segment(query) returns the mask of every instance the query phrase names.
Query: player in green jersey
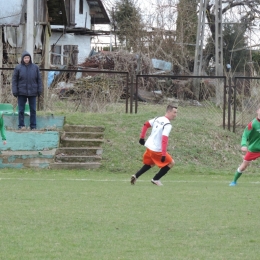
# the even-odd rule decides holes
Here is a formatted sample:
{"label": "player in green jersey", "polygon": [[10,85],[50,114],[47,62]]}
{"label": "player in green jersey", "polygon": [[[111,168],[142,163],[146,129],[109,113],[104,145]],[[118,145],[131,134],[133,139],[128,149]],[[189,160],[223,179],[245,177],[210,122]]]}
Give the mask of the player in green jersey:
{"label": "player in green jersey", "polygon": [[0,132],[4,146],[6,143],[6,138],[4,124],[3,113],[4,112],[0,111]]}
{"label": "player in green jersey", "polygon": [[241,151],[246,153],[245,155],[242,163],[238,168],[234,176],[234,177],[233,181],[228,185],[231,186],[235,186],[237,185],[237,181],[238,179],[246,169],[250,163],[252,161],[260,157],[260,105],[259,105],[256,112],[257,113],[257,117],[255,118],[248,124],[243,133],[241,143]]}

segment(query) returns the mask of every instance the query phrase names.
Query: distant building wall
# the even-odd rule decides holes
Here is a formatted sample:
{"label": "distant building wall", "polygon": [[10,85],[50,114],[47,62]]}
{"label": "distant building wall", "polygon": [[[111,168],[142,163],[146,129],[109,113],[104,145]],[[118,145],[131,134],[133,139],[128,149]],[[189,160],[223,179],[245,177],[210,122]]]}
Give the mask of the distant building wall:
{"label": "distant building wall", "polygon": [[[53,32],[50,41],[50,45],[56,44],[57,46],[61,46],[61,53],[63,56],[64,49],[64,45],[77,45],[79,53],[78,54],[78,63],[83,63],[88,56],[91,50],[91,37],[87,35],[80,35],[68,34],[64,34],[61,38],[61,33]],[[61,65],[66,65],[62,63],[64,62],[63,61],[62,56],[61,58]]]}
{"label": "distant building wall", "polygon": [[81,1],[76,1],[75,12],[75,23],[76,23],[75,27],[81,27],[91,29],[91,19],[89,7],[87,3],[87,1],[83,1],[83,11],[81,15],[80,13],[79,2]]}

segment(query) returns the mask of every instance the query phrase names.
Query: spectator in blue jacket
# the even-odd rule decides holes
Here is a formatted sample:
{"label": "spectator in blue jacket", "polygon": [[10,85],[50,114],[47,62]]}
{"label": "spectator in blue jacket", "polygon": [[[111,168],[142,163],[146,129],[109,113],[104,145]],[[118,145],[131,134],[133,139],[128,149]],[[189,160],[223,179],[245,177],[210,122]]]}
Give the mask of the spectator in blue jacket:
{"label": "spectator in blue jacket", "polygon": [[36,64],[32,63],[31,56],[28,52],[24,51],[22,55],[21,62],[20,64],[16,66],[13,72],[12,83],[12,90],[13,96],[18,98],[18,115],[19,121],[18,128],[20,129],[25,127],[24,121],[24,117],[25,105],[28,99],[30,111],[30,130],[36,129],[36,99],[41,95],[42,91],[42,82],[40,73],[39,68]]}

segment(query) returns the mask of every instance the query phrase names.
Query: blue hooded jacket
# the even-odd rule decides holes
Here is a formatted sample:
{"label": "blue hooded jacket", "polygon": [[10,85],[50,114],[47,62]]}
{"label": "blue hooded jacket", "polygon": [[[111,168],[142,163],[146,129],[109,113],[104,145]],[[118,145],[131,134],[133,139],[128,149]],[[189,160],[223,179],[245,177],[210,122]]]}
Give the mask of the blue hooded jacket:
{"label": "blue hooded jacket", "polygon": [[[39,67],[33,63],[32,63],[31,59],[31,55],[27,52],[26,51],[22,53],[21,63],[15,67],[12,78],[12,92],[14,96],[24,95],[25,96],[37,96],[41,95],[42,91],[42,84],[41,75],[39,69]],[[23,60],[25,56],[29,56],[30,57],[30,61],[28,65],[25,64]]]}

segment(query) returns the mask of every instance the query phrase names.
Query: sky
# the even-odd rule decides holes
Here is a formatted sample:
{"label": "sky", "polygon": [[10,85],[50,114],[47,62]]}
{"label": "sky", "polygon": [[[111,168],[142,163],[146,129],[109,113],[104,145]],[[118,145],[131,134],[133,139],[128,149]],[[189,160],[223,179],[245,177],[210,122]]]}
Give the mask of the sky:
{"label": "sky", "polygon": [[[169,16],[176,11],[176,6],[179,1],[177,0],[148,0],[150,1],[142,0],[135,0],[136,5],[139,6],[142,11],[142,15],[149,25],[156,21],[156,9],[159,5],[161,9],[162,8],[168,6],[168,3],[171,3],[172,9],[169,13]],[[251,46],[259,44],[260,26],[256,22],[252,28],[251,32],[248,32],[248,45]],[[245,7],[241,7],[236,10],[233,9],[222,16],[223,23],[227,18],[231,22],[236,22],[240,12],[246,11]],[[98,37],[93,40],[93,46],[105,46],[103,45],[110,46],[110,38],[113,43],[114,37],[107,36],[105,37]],[[104,5],[107,10],[111,10],[114,5],[116,0],[103,0]],[[95,29],[104,29],[104,27],[96,26]],[[210,4],[215,4],[215,0],[210,0]],[[110,26],[107,26],[105,30],[110,30]],[[224,8],[226,4],[223,4]],[[207,32],[204,33],[207,35]]]}
{"label": "sky", "polygon": [[[142,15],[144,19],[148,24],[152,24],[154,22],[156,9],[158,5],[163,6],[167,6],[168,1],[171,1],[172,5],[176,7],[178,0],[151,0],[147,1],[143,0],[135,0],[136,6],[140,8],[141,10]],[[92,41],[92,47],[100,48],[102,46],[109,46],[111,41],[113,45],[114,43],[114,36],[97,36],[99,37],[95,37]],[[115,5],[116,0],[104,0],[102,1],[107,11],[107,12],[112,9]],[[95,25],[95,30],[110,30],[110,26],[108,24],[107,26],[101,25]]]}

